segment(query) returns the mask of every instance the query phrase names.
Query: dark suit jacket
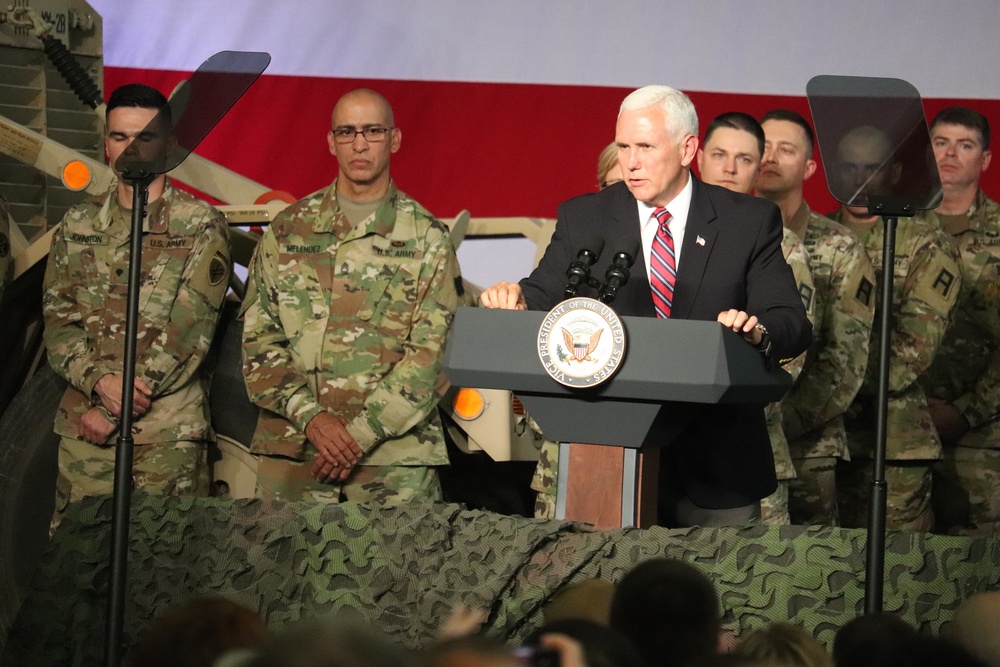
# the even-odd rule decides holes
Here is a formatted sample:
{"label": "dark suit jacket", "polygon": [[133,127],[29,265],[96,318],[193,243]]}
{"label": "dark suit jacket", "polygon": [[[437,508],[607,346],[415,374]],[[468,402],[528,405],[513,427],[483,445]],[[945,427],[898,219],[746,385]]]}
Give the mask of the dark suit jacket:
{"label": "dark suit jacket", "polygon": [[[809,346],[811,329],[791,272],[781,252],[782,226],[779,209],[771,202],[695,181],[675,286],[672,318],[715,320],[720,312],[733,308],[755,315],[771,334],[773,356],[779,359],[795,357]],[[682,405],[663,410],[661,430],[668,469],[696,505],[717,509],[747,505],[773,492],[777,483],[762,405]],[[640,226],[636,202],[623,182],[598,192],[577,197],[560,205],[555,233],[538,267],[520,283],[529,309],[548,310],[563,300],[567,268],[581,248],[594,248],[594,238],[604,238],[604,249],[591,274],[602,281],[616,251],[639,246]],[[612,306],[621,315],[655,317],[644,258],[640,249],[627,284],[619,290]],[[577,295],[597,298],[597,290],[582,286]]]}

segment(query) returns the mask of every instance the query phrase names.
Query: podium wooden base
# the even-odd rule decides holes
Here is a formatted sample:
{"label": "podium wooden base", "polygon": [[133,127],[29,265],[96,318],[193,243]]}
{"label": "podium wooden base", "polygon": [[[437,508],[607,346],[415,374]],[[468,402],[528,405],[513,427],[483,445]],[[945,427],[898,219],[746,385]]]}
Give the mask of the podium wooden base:
{"label": "podium wooden base", "polygon": [[659,453],[657,449],[641,450],[605,445],[573,444],[561,443],[560,447],[557,504],[557,518],[588,523],[602,529],[633,526],[645,528],[656,524],[658,492]]}

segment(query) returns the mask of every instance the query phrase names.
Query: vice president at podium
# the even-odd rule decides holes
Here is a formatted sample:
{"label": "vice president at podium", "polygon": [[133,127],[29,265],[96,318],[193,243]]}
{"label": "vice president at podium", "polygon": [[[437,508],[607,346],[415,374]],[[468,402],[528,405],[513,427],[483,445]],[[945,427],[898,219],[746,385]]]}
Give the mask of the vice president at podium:
{"label": "vice president at podium", "polygon": [[[648,86],[633,92],[623,100],[616,125],[617,154],[625,180],[596,193],[579,196],[560,205],[553,238],[537,268],[518,283],[498,283],[482,293],[481,304],[493,308],[548,310],[564,299],[567,268],[582,249],[604,245],[601,255],[592,268],[593,276],[603,276],[616,253],[631,253],[634,260],[629,281],[618,290],[612,305],[620,315],[715,320],[735,330],[776,364],[804,352],[810,343],[811,327],[791,272],[781,253],[782,224],[779,210],[773,203],[700,182],[689,169],[698,147],[698,120],[689,97],[666,86]],[[743,525],[759,516],[759,500],[776,490],[776,479],[762,405],[711,405],[685,404],[662,447],[660,521],[669,525]],[[583,284],[577,295],[598,298],[596,289]]]}

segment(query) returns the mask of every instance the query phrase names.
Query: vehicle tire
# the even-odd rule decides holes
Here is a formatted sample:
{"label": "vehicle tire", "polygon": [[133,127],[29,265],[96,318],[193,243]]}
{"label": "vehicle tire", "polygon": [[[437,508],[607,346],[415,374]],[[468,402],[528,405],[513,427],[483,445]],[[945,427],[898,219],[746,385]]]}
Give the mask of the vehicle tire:
{"label": "vehicle tire", "polygon": [[5,642],[7,634],[29,589],[36,567],[49,543],[49,528],[53,512],[57,472],[58,436],[52,431],[56,412],[67,383],[46,363],[28,381],[11,402],[0,419],[0,647]]}

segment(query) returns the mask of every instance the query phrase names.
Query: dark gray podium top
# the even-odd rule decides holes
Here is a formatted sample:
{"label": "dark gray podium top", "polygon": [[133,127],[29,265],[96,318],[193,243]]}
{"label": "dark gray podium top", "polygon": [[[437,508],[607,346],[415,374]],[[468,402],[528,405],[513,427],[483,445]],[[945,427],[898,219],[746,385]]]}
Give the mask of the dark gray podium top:
{"label": "dark gray podium top", "polygon": [[446,375],[453,384],[460,386],[505,389],[517,392],[654,402],[677,401],[699,403],[766,403],[779,400],[791,385],[791,377],[783,369],[768,370],[761,354],[736,334],[715,322],[631,317],[622,317],[627,338],[624,360],[613,379],[593,388],[570,388],[557,382],[544,371],[537,349],[538,332],[546,313],[538,311],[515,311],[465,307],[458,310],[449,339],[444,361]]}
{"label": "dark gray podium top", "polygon": [[624,358],[615,376],[596,387],[567,387],[553,379],[544,369],[538,353],[538,333],[547,313],[460,307],[451,332],[444,360],[445,375],[457,386],[503,389],[515,392],[548,438],[556,441],[615,445],[632,448],[667,445],[676,435],[680,420],[670,416],[687,411],[686,404],[746,403],[762,405],[780,399],[792,384],[791,376],[781,369],[768,370],[761,354],[739,336],[716,322],[627,317],[622,318],[627,340]]}

